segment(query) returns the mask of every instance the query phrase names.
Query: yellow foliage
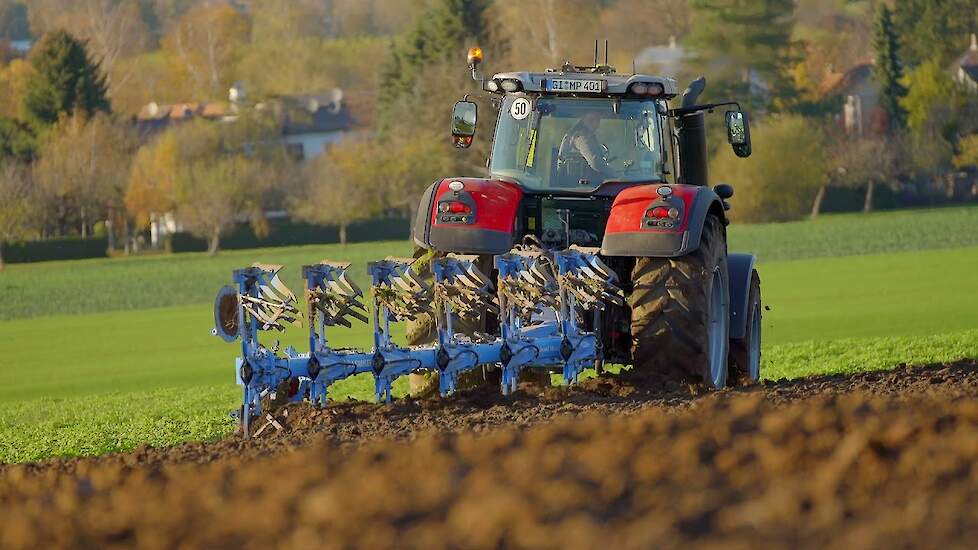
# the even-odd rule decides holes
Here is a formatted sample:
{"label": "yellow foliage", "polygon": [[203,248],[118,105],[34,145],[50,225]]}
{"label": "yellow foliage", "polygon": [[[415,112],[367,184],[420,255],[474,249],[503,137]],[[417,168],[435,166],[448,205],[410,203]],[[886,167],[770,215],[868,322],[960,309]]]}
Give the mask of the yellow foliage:
{"label": "yellow foliage", "polygon": [[954,158],[954,164],[956,168],[973,167],[978,167],[978,134],[973,134],[960,140],[959,145],[960,152]]}
{"label": "yellow foliage", "polygon": [[808,212],[818,188],[826,182],[829,167],[828,156],[821,131],[810,122],[802,117],[792,115],[769,118],[752,130],[753,154],[749,159],[739,159],[726,147],[721,147],[711,166],[711,180],[716,183],[730,183],[735,189],[730,216],[740,222],[786,221],[800,218]]}
{"label": "yellow foliage", "polygon": [[0,69],[0,116],[4,116],[17,119],[23,118],[22,104],[27,85],[33,70],[32,64],[23,59],[15,59],[8,65]]}
{"label": "yellow foliage", "polygon": [[137,226],[144,227],[149,224],[151,214],[171,211],[174,207],[175,178],[178,166],[178,147],[176,133],[166,132],[154,141],[140,148],[134,159],[125,199],[126,209],[136,221]]}

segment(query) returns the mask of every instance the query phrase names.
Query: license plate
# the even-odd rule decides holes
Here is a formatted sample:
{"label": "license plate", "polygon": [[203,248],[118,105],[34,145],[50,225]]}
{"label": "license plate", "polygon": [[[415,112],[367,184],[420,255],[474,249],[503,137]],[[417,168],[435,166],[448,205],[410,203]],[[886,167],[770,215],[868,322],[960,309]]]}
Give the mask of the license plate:
{"label": "license plate", "polygon": [[549,79],[546,85],[546,91],[553,92],[597,93],[603,92],[603,80],[597,80],[561,79]]}

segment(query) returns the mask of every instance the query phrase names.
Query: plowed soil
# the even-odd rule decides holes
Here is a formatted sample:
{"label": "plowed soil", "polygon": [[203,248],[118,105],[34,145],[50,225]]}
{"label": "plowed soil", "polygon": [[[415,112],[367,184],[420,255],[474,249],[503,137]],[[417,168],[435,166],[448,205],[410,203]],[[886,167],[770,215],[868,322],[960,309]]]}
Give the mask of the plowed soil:
{"label": "plowed soil", "polygon": [[699,395],[692,388],[639,384],[616,378],[597,379],[576,389],[527,392],[505,400],[489,390],[440,401],[402,401],[390,406],[342,403],[319,411],[299,405],[277,415],[283,430],[269,427],[255,440],[234,439],[162,449],[141,448],[131,453],[0,467],[0,547],[95,547],[138,548],[213,547],[278,548],[650,548],[688,546],[758,547],[975,547],[978,542],[978,362],[966,362],[846,376],[821,377]]}

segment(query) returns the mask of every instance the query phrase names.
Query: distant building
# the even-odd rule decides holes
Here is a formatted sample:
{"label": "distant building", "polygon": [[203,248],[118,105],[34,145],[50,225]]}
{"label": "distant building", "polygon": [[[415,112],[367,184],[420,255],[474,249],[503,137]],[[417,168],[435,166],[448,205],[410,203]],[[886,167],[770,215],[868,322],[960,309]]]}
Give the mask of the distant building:
{"label": "distant building", "polygon": [[[338,89],[329,93],[278,97],[255,105],[250,108],[274,110],[279,121],[281,135],[289,151],[297,160],[306,161],[321,155],[332,144],[339,142],[358,127],[359,123],[343,100],[343,93]],[[134,123],[145,140],[173,124],[199,119],[228,123],[234,122],[242,109],[249,108],[243,88],[238,83],[229,90],[229,102],[198,102],[167,104],[149,103],[136,115]]]}
{"label": "distant building", "polygon": [[972,33],[970,47],[955,63],[952,68],[954,79],[973,93],[978,93],[978,35]]}
{"label": "distant building", "polygon": [[9,43],[11,49],[21,55],[25,55],[29,52],[33,45],[34,41],[30,39],[25,39],[21,40],[11,40]]}
{"label": "distant building", "polygon": [[860,63],[844,72],[830,72],[819,87],[819,95],[828,98],[841,96],[844,105],[837,117],[846,133],[858,137],[884,133],[888,125],[888,116],[880,101],[880,86],[873,74],[873,65],[869,63]]}
{"label": "distant building", "polygon": [[327,150],[329,146],[340,141],[350,133],[357,124],[348,108],[343,102],[343,93],[338,89],[330,94],[285,97],[280,99],[282,106],[281,112],[282,132],[287,147],[296,159],[302,161],[313,159]]}

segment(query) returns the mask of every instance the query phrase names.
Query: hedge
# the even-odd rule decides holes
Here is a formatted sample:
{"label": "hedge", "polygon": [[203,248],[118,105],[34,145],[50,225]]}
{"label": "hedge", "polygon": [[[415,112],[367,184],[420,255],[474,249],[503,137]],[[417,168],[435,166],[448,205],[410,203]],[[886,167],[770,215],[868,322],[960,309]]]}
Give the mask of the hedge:
{"label": "hedge", "polygon": [[[257,238],[249,224],[238,225],[232,232],[221,239],[220,249],[241,249],[316,244],[339,243],[338,228],[334,226],[321,226],[286,220],[271,220],[270,225],[270,234],[263,238]],[[107,237],[81,238],[77,236],[16,243],[3,243],[2,248],[3,259],[6,264],[107,257],[108,244]],[[391,218],[382,218],[350,225],[347,230],[348,242],[363,242],[389,240],[402,240],[408,238],[410,225],[407,219]],[[171,252],[194,252],[207,251],[207,241],[181,232],[170,235],[167,246]]]}
{"label": "hedge", "polygon": [[6,263],[21,263],[60,260],[107,257],[108,241],[106,237],[85,238],[75,237],[66,237],[42,240],[14,243],[4,243],[2,250],[3,258]]}
{"label": "hedge", "polygon": [[[232,232],[221,238],[220,248],[227,250],[317,244],[339,243],[338,227],[332,226],[321,226],[287,220],[271,220],[269,234],[263,238],[256,236],[249,224],[238,225]],[[348,242],[366,242],[388,240],[402,240],[408,238],[410,225],[407,219],[389,218],[381,218],[349,225],[347,232]],[[184,232],[178,232],[169,237],[168,248],[173,252],[198,252],[207,250],[207,241]]]}

